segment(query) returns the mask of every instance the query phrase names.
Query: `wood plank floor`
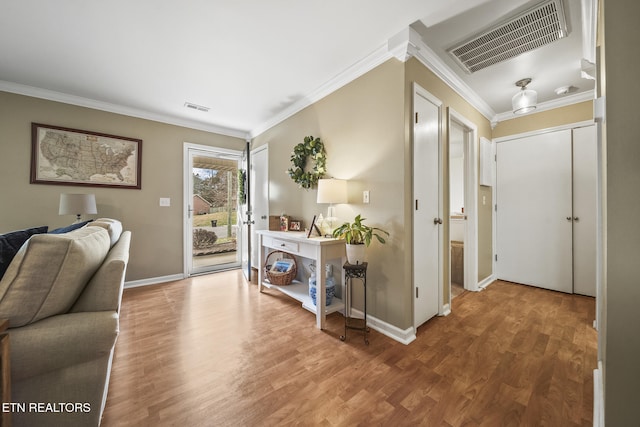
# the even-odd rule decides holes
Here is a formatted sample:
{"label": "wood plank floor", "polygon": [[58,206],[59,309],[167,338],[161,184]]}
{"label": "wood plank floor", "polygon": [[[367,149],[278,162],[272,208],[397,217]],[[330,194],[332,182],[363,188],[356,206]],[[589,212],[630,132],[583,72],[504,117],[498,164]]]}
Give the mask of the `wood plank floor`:
{"label": "wood plank floor", "polygon": [[564,294],[498,281],[480,293],[466,292],[454,299],[451,316],[434,318],[418,330],[417,340],[406,346],[372,330],[368,347],[356,330],[350,333],[346,342],[338,340],[343,331],[343,318],[338,312],[329,316],[326,331],[315,330],[315,318],[295,301],[275,291],[257,292],[257,285],[244,282],[240,271],[230,271],[166,284],[125,290],[121,315],[121,333],[116,346],[109,393],[102,426],[278,426],[282,425],[371,426],[592,426],[592,371],[596,366],[596,331],[591,327],[595,314],[595,299]]}

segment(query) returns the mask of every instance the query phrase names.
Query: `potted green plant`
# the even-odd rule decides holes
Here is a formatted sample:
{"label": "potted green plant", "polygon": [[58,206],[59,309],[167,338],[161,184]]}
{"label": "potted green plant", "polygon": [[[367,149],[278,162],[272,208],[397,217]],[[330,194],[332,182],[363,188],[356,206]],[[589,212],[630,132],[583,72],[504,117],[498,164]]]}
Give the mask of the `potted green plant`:
{"label": "potted green plant", "polygon": [[353,222],[345,222],[340,226],[333,230],[332,237],[344,239],[346,243],[347,259],[350,264],[355,264],[364,262],[364,258],[365,248],[370,245],[374,237],[382,244],[387,243],[383,235],[389,236],[388,232],[377,227],[371,227],[363,223],[366,219],[359,214],[355,217]]}

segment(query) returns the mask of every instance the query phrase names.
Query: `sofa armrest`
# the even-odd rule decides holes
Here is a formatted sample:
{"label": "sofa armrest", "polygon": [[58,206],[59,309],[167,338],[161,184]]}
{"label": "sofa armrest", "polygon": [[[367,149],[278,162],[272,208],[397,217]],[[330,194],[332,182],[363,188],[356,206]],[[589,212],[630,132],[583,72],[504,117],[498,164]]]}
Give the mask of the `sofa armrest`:
{"label": "sofa armrest", "polygon": [[17,381],[96,359],[110,353],[114,346],[119,332],[119,323],[118,314],[114,311],[71,313],[50,317],[23,327],[8,330],[10,335],[11,375],[12,381]]}
{"label": "sofa armrest", "polygon": [[129,254],[131,235],[131,231],[124,231],[117,242],[111,249],[107,255],[103,263],[90,280],[69,312],[115,311],[119,313],[126,271],[129,258]]}

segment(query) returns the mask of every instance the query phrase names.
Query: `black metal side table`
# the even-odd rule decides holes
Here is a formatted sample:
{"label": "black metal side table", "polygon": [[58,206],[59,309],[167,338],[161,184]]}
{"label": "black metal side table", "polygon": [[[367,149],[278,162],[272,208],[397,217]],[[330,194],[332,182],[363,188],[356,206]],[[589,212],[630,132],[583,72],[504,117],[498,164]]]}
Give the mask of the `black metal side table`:
{"label": "black metal side table", "polygon": [[[367,308],[366,285],[366,274],[368,263],[366,262],[359,264],[351,264],[346,262],[343,267],[345,271],[345,295],[345,333],[340,338],[343,342],[346,338],[348,328],[349,329],[362,331],[363,332],[365,344],[369,345],[368,336],[369,329],[367,326]],[[353,279],[361,279],[363,284],[364,296],[364,319],[351,317],[352,284]]]}

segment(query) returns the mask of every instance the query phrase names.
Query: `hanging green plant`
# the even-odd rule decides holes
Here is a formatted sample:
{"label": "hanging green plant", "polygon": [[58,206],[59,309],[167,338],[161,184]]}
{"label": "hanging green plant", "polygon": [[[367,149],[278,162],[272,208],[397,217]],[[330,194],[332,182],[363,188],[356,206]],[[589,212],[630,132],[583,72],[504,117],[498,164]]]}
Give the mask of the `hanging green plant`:
{"label": "hanging green plant", "polygon": [[[301,187],[306,189],[311,188],[316,185],[319,179],[323,177],[326,171],[326,155],[323,142],[318,138],[311,136],[305,136],[304,142],[295,146],[291,156],[292,167],[287,170],[288,175]],[[305,170],[308,158],[312,160],[314,164],[312,170]]]}

